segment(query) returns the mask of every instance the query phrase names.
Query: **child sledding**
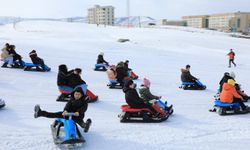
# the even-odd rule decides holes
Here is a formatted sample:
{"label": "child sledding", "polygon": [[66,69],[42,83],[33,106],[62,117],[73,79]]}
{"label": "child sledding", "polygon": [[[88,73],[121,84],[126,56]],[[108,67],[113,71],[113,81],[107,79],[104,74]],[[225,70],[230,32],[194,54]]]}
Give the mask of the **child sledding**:
{"label": "child sledding", "polygon": [[184,70],[182,67],[181,72],[181,77],[182,85],[179,87],[185,90],[205,90],[206,88],[206,86],[200,82],[197,78],[191,75],[190,70],[191,65],[190,67],[190,65],[186,65],[186,67]]}
{"label": "child sledding", "polygon": [[43,59],[39,57],[38,56],[36,52],[36,50],[32,50],[29,54],[29,56],[31,59],[32,63],[25,63],[24,71],[36,71],[47,72],[51,70],[51,68],[50,68],[46,65],[45,64]]}
{"label": "child sledding", "polygon": [[84,92],[89,99],[88,102],[94,102],[98,100],[98,96],[97,96],[94,94],[88,89],[87,90],[87,85],[85,81],[83,79],[82,81],[81,74],[82,70],[79,68],[69,71],[68,70],[66,65],[63,64],[59,66],[59,69],[57,78],[57,82],[58,88],[61,94],[57,99],[57,101],[67,101],[69,100],[74,89],[78,87],[81,87]]}
{"label": "child sledding", "polygon": [[31,57],[32,63],[27,63],[22,60],[22,56],[16,52],[15,47],[15,45],[11,45],[8,43],[6,43],[4,48],[2,49],[1,54],[1,59],[3,62],[2,68],[20,68],[25,70],[23,71],[34,71],[47,72],[51,70],[44,62],[44,60],[37,55],[36,50],[32,50],[29,54],[30,59]]}
{"label": "child sledding", "polygon": [[109,64],[104,58],[104,53],[102,52],[98,55],[97,62],[95,65],[95,69],[93,70],[98,71],[106,71],[108,66],[109,66]]}
{"label": "child sledding", "polygon": [[114,89],[122,89],[125,83],[129,80],[133,80],[138,79],[138,76],[131,70],[133,69],[128,68],[128,61],[122,62],[121,60],[116,66],[114,65],[109,66],[107,70],[107,75],[109,80],[108,87]]}
{"label": "child sledding", "polygon": [[22,68],[20,69],[24,68],[25,64],[26,63],[22,60],[22,56],[18,54],[15,50],[15,45],[11,45],[8,43],[6,43],[4,48],[2,49],[1,56],[1,60],[4,62],[2,66],[4,68]]}
{"label": "child sledding", "polygon": [[[48,112],[44,110],[41,109],[39,105],[36,105],[34,109],[34,116],[35,118],[42,117],[53,118],[57,118],[53,123],[51,126],[52,134],[55,144],[69,144],[84,143],[85,141],[82,135],[81,131],[78,127],[78,125],[82,128],[84,132],[88,132],[90,126],[92,121],[88,118],[86,122],[84,122],[85,112],[87,111],[88,105],[87,101],[87,97],[84,93],[81,87],[77,87],[72,93],[72,97],[71,95],[70,101],[68,101],[63,110],[64,111],[54,112]],[[64,126],[64,134],[60,134],[61,130],[59,129]]]}
{"label": "child sledding", "polygon": [[243,98],[237,91],[235,85],[235,81],[232,79],[228,79],[226,83],[223,83],[222,89],[219,95],[219,99],[216,99],[215,102],[214,109],[213,109],[209,111],[216,112],[220,115],[224,115],[241,114],[245,114],[250,112],[250,108],[243,103]]}
{"label": "child sledding", "polygon": [[156,104],[155,103],[151,104],[149,103],[145,103],[143,99],[139,97],[139,96],[135,88],[136,87],[136,83],[135,85],[132,80],[129,80],[129,81],[125,83],[123,90],[124,94],[125,92],[125,97],[127,104],[128,105],[123,105],[121,106],[122,112],[119,116],[120,120],[120,122],[161,122],[168,119],[170,113],[169,113],[164,109],[163,109]]}

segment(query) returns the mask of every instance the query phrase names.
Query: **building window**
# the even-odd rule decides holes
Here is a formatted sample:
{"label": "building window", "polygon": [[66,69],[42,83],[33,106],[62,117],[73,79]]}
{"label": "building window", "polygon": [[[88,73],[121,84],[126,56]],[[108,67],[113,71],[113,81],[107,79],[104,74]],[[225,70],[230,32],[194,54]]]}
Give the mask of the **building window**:
{"label": "building window", "polygon": [[240,18],[238,18],[237,21],[237,28],[240,28]]}
{"label": "building window", "polygon": [[250,27],[250,19],[249,21],[249,29]]}

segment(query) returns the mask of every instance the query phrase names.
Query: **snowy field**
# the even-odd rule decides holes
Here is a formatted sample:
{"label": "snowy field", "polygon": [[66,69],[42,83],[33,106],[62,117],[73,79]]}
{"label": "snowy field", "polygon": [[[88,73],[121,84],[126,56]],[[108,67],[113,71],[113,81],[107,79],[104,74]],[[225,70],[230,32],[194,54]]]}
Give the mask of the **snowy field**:
{"label": "snowy field", "polygon": [[[39,56],[52,68],[51,72],[44,73],[38,72],[27,72],[17,69],[0,68],[0,97],[6,101],[6,107],[0,111],[0,150],[43,150],[60,149],[53,143],[50,128],[53,119],[43,118],[34,119],[33,112],[34,104],[40,104],[42,109],[50,111],[61,111],[66,103],[55,102],[59,93],[56,85],[57,69],[59,64],[67,64],[70,69],[78,67],[83,69],[82,77],[87,83],[92,91],[100,97],[98,102],[90,104],[85,118],[91,118],[93,122],[89,132],[84,135],[86,142],[82,149],[95,150],[154,150],[194,150],[209,150],[213,149],[224,150],[233,149],[250,150],[250,114],[230,116],[222,116],[208,111],[213,105],[213,97],[217,90],[218,83],[226,71],[234,71],[236,75],[236,81],[242,85],[248,95],[250,91],[250,82],[249,78],[250,70],[250,40],[233,38],[221,33],[213,31],[196,32],[196,30],[189,32],[177,28],[169,29],[126,28],[112,27],[98,27],[91,25],[75,23],[27,21],[16,24],[15,28],[11,25],[0,26],[0,44],[2,48],[6,42],[16,45],[16,49],[23,57],[24,61],[30,62],[28,54],[32,49],[36,49]],[[130,66],[141,78],[136,81],[139,86],[144,76],[151,80],[151,89],[154,94],[159,95],[170,104],[174,105],[174,113],[167,121],[160,123],[120,123],[117,116],[120,112],[120,105],[125,103],[124,93],[120,90],[113,90],[106,87],[107,81],[106,73],[93,71],[97,55],[104,51],[106,60],[113,64],[126,59],[130,60]],[[181,69],[187,64],[191,64],[191,73],[202,81],[208,88],[204,91],[186,91],[179,89]],[[237,67],[229,69],[226,55],[231,47],[235,50]],[[120,38],[129,38],[132,42],[120,43],[116,42]]]}

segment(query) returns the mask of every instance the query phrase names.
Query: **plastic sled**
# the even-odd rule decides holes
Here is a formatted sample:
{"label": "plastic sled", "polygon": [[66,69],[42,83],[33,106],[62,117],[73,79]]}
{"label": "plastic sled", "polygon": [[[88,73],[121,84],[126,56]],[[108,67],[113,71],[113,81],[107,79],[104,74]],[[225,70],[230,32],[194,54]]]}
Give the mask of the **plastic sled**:
{"label": "plastic sled", "polygon": [[130,71],[129,72],[129,77],[133,80],[135,80],[139,78],[138,74],[137,76],[132,70]]}
{"label": "plastic sled", "polygon": [[182,82],[181,86],[178,88],[181,88],[185,90],[205,90],[206,88],[206,86],[199,81],[196,81],[196,83],[194,82]]}
{"label": "plastic sled", "polygon": [[[59,144],[64,145],[64,144],[71,145],[81,144],[85,142],[85,140],[82,135],[76,123],[72,120],[72,116],[74,116],[74,113],[68,113],[64,116],[69,116],[69,119],[64,119],[60,118],[56,119],[54,123],[51,125],[51,129],[53,138],[55,144]],[[61,130],[62,126],[64,130],[63,131]]]}
{"label": "plastic sled", "polygon": [[124,86],[120,85],[121,84],[116,81],[118,80],[110,80],[108,85],[107,83],[107,86],[111,89],[122,89],[123,87]]}
{"label": "plastic sled", "polygon": [[95,64],[95,66],[94,70],[97,71],[107,71],[106,67],[108,67],[108,65],[104,64]]}
{"label": "plastic sled", "polygon": [[159,112],[159,115],[155,116],[154,115],[148,108],[131,108],[127,105],[123,105],[121,106],[122,112],[118,117],[120,118],[120,122],[161,122],[167,120],[170,114],[165,112],[166,111],[161,110],[157,105],[151,105],[157,110],[155,111]]}
{"label": "plastic sled", "polygon": [[46,64],[44,69],[43,69],[40,64],[26,63],[25,64],[24,71],[35,71],[44,72],[48,72],[52,69],[50,68],[49,68]]}
{"label": "plastic sled", "polygon": [[214,110],[220,115],[228,115],[241,114],[245,114],[250,112],[249,110],[243,111],[242,110],[239,103],[223,103],[219,100],[215,100]]}
{"label": "plastic sled", "polygon": [[[62,90],[60,90],[61,95],[57,97],[59,98],[56,99],[56,101],[61,102],[68,102],[71,98],[71,91],[70,93]],[[98,101],[98,96],[94,95],[90,90],[87,90],[86,95],[89,97],[88,102],[88,103],[92,103]]]}
{"label": "plastic sled", "polygon": [[25,63],[23,60],[22,63],[21,65],[18,60],[14,61],[12,67],[8,67],[8,65],[7,67],[8,61],[5,60],[2,66],[0,67],[5,68],[9,68],[22,69],[25,67]]}

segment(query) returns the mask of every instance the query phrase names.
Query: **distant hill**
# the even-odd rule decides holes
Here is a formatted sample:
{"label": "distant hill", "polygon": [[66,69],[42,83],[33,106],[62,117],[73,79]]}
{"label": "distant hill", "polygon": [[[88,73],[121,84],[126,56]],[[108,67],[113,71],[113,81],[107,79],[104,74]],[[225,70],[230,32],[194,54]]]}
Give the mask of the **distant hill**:
{"label": "distant hill", "polygon": [[[15,22],[31,20],[36,21],[34,20],[55,21],[73,22],[79,22],[86,23],[88,22],[88,18],[86,17],[79,17],[61,18],[57,19],[53,18],[29,18],[13,17],[3,16],[5,17],[0,17],[0,24],[7,24]],[[144,26],[149,24],[150,23],[155,23],[156,25],[157,21],[156,20],[150,17],[144,16],[132,16],[134,17],[129,17],[129,25],[132,26]],[[115,18],[115,22],[114,22],[116,26],[127,26],[128,24],[128,17],[118,17],[120,18]]]}

